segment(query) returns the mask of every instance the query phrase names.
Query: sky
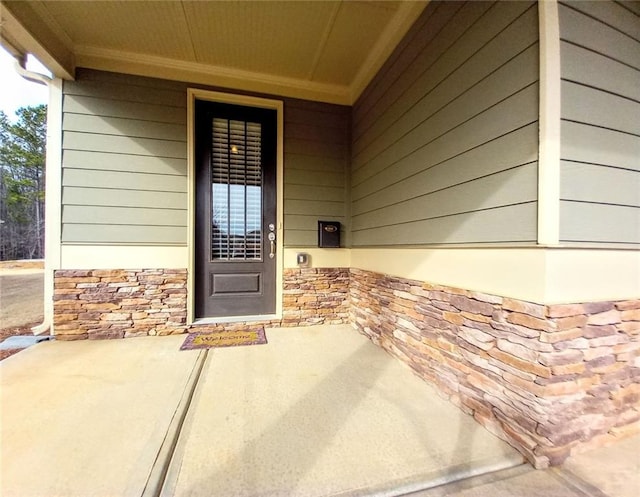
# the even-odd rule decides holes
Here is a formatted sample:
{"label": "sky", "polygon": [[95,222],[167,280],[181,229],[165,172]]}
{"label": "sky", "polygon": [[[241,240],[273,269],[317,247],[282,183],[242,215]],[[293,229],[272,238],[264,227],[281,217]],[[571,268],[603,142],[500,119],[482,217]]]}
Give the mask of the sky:
{"label": "sky", "polygon": [[[12,121],[16,119],[15,111],[20,107],[42,104],[46,104],[48,97],[48,87],[30,82],[18,75],[13,66],[13,58],[4,49],[0,47],[0,110],[4,111]],[[27,65],[27,69],[42,73],[48,74],[48,71],[35,59],[30,56]]]}

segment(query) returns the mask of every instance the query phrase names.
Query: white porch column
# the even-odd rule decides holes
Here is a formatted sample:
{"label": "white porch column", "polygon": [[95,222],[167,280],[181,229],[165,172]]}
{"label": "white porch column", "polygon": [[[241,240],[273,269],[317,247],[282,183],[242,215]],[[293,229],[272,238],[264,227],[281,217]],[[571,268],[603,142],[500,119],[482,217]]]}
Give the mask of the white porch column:
{"label": "white porch column", "polygon": [[559,23],[557,0],[538,0],[539,16],[539,54],[540,60],[539,137],[538,186],[538,213],[537,242],[541,245],[555,245],[559,244],[560,214],[560,141],[561,105],[561,77]]}
{"label": "white porch column", "polygon": [[61,239],[62,163],[62,79],[56,78],[49,83],[49,97],[47,113],[45,209],[45,252],[44,275],[44,319],[42,324],[33,328],[34,334],[42,333],[50,329],[54,335],[53,319],[54,315],[53,297],[54,293],[54,271],[60,268]]}

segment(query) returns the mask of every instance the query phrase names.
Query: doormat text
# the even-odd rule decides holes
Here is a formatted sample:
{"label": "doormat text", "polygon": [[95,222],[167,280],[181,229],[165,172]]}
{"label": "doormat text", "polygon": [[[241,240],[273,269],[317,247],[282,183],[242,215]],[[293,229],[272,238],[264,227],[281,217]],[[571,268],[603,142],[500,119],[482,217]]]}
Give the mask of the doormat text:
{"label": "doormat text", "polygon": [[190,333],[181,347],[181,350],[189,350],[216,347],[225,347],[251,345],[266,344],[267,342],[264,327],[251,330],[243,331],[217,331],[202,333]]}

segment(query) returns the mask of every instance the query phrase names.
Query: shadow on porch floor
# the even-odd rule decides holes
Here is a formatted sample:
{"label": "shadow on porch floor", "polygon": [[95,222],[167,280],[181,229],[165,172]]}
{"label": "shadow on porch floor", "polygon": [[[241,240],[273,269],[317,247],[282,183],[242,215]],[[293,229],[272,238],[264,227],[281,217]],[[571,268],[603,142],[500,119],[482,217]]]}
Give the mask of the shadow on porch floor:
{"label": "shadow on porch floor", "polygon": [[[40,344],[2,363],[2,495],[153,495],[156,488],[162,495],[219,496],[298,496],[399,495],[469,476],[522,464],[522,456],[444,400],[406,368],[348,326],[267,329],[268,345],[179,352],[184,336],[93,342],[62,342]],[[173,428],[178,437],[174,448],[171,438]],[[183,407],[187,417],[179,424]]]}

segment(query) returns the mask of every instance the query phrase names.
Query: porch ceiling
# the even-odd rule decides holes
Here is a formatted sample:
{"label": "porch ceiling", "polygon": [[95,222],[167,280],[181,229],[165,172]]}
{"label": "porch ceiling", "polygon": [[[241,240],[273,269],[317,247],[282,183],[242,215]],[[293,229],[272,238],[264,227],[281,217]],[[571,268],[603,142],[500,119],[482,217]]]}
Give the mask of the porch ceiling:
{"label": "porch ceiling", "polygon": [[355,1],[351,0],[297,1],[103,1],[85,2],[44,0],[27,2],[2,1],[2,44],[17,54],[33,53],[59,77],[73,78],[76,66],[161,77],[345,104],[353,103],[426,5],[427,1]]}

